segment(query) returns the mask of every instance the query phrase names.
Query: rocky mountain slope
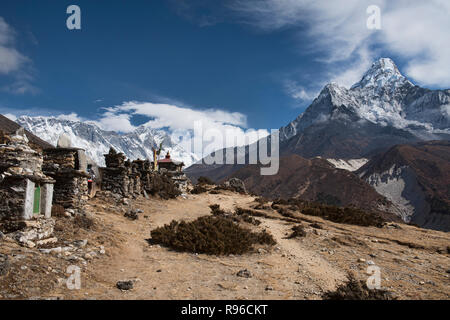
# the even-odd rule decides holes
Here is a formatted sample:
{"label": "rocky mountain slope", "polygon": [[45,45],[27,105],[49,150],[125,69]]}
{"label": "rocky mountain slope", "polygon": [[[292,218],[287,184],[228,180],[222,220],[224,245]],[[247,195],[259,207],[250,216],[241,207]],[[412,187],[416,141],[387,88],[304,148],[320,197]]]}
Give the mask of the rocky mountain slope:
{"label": "rocky mountain slope", "polygon": [[123,152],[127,158],[134,160],[138,158],[143,159],[153,159],[152,147],[158,147],[161,142],[163,144],[164,152],[170,151],[173,158],[183,162],[188,166],[199,159],[198,157],[173,142],[168,133],[162,130],[156,130],[143,126],[139,127],[131,133],[122,134],[112,131],[106,131],[99,128],[95,123],[65,120],[52,117],[33,117],[23,116],[17,119],[17,123],[49,143],[56,145],[59,136],[64,133],[70,138],[73,146],[85,149],[88,156],[92,158],[99,165],[104,165],[104,154],[108,153],[111,146],[119,152]]}
{"label": "rocky mountain slope", "polygon": [[[330,163],[337,167],[344,167],[354,170],[365,162],[360,159],[369,159],[387,150],[395,145],[413,144],[421,141],[440,140],[450,140],[450,90],[431,90],[419,87],[404,77],[391,59],[383,58],[374,62],[372,66],[363,76],[361,80],[348,89],[333,83],[326,85],[319,95],[299,117],[279,130],[280,142],[280,156],[285,157],[294,154],[307,158],[321,157],[331,159]],[[242,165],[220,165],[208,166],[198,163],[185,170],[193,180],[200,176],[207,176],[217,181],[235,174],[241,177],[244,171],[244,178],[259,191],[265,194],[290,195],[298,192],[297,186],[303,185],[301,180],[293,184],[292,180],[298,176],[299,167],[295,165],[291,168],[280,165],[280,174],[288,179],[282,183],[293,187],[282,188],[280,183],[264,185],[271,178],[259,177],[259,171],[246,168]],[[388,198],[397,204],[397,213],[406,221],[410,221],[412,209],[405,209],[404,197],[400,195]],[[416,216],[415,220],[419,225],[436,226],[440,223],[447,224],[440,218],[434,218],[436,222]],[[410,190],[408,203],[412,201],[423,203],[423,196],[420,188]],[[421,175],[427,179],[432,179],[436,173],[432,170]],[[390,191],[376,188],[381,194],[387,196]],[[248,146],[238,149],[243,154],[248,153]],[[447,201],[450,195],[439,197]],[[310,190],[321,188],[312,185]],[[429,210],[425,208],[418,210],[424,212]],[[447,187],[450,180],[446,178],[446,183]],[[311,179],[317,183],[321,180]],[[309,163],[303,162],[308,167]]]}
{"label": "rocky mountain slope", "polygon": [[336,168],[326,160],[318,158],[310,159],[306,159],[297,155],[291,155],[280,158],[280,169],[277,175],[269,176],[263,176],[259,174],[259,167],[250,165],[244,167],[233,173],[229,178],[234,177],[238,178],[244,181],[246,188],[250,191],[271,199],[297,197],[304,200],[339,206],[353,206],[367,210],[387,210],[391,204],[382,196],[375,191],[369,184],[362,180],[355,174],[347,170]]}
{"label": "rocky mountain slope", "polygon": [[379,192],[391,201],[398,208],[398,213],[405,221],[414,223],[424,227],[447,231],[450,231],[450,141],[430,141],[422,142],[412,145],[398,145],[375,157],[356,172]]}
{"label": "rocky mountain slope", "polygon": [[[293,121],[279,130],[280,144],[280,155],[297,154],[307,158],[319,156],[327,158],[348,160],[369,157],[394,145],[409,143],[426,140],[437,140],[450,139],[450,90],[431,90],[420,87],[412,83],[402,75],[392,60],[387,58],[383,58],[373,63],[372,67],[365,73],[361,80],[348,89],[333,83],[327,84],[309,107]],[[198,163],[187,170],[192,177],[198,176],[197,171],[202,171],[203,176],[207,173],[207,169]],[[216,167],[211,167],[211,171],[216,171]]]}

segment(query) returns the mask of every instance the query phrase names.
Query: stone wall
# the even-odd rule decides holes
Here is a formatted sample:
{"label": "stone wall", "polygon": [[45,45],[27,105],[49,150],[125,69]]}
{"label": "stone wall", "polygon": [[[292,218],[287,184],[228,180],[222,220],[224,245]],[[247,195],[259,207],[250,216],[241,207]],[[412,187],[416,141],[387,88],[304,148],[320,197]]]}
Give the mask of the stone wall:
{"label": "stone wall", "polygon": [[88,192],[88,175],[86,171],[86,159],[84,150],[76,148],[55,148],[53,149],[44,150],[44,157],[43,170],[45,174],[56,180],[54,190],[53,203],[61,205],[65,208],[78,210],[83,208],[89,199]]}
{"label": "stone wall", "polygon": [[127,168],[101,168],[102,184],[102,190],[110,191],[116,194],[120,194],[124,196],[129,196],[129,188],[130,182],[128,170]]}
{"label": "stone wall", "polygon": [[88,200],[88,182],[86,176],[80,175],[73,173],[65,173],[67,174],[53,175],[53,176],[56,181],[54,189],[53,203],[61,205],[65,208],[76,209],[82,209]]}
{"label": "stone wall", "polygon": [[8,178],[0,182],[0,220],[9,219],[21,219],[23,215],[24,211],[25,203],[26,181],[25,179],[13,177]]}
{"label": "stone wall", "polygon": [[111,192],[126,197],[136,197],[140,195],[154,194],[158,194],[164,198],[169,198],[177,196],[180,193],[176,190],[179,185],[182,190],[184,181],[182,172],[177,174],[177,181],[171,179],[171,175],[165,173],[153,172],[150,160],[139,160],[132,161],[126,160],[125,156],[121,153],[117,153],[112,147],[107,155],[105,153],[105,160],[107,167],[101,168],[102,186],[102,190]]}

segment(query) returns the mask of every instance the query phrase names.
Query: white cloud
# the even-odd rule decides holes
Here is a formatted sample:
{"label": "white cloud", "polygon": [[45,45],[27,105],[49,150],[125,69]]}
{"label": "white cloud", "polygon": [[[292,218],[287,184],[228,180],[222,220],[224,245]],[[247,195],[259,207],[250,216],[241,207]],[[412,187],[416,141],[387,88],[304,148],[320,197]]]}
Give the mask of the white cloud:
{"label": "white cloud", "polygon": [[76,113],[73,112],[69,114],[61,114],[55,117],[58,119],[72,121],[83,121],[83,118],[79,117]]}
{"label": "white cloud", "polygon": [[[298,29],[303,45],[302,49],[305,50],[305,35],[308,39],[308,49],[324,62],[329,64],[331,78],[340,81],[347,86],[357,81],[371,61],[377,58],[381,50],[390,52],[406,61],[405,74],[421,84],[442,87],[450,87],[450,79],[446,70],[450,70],[450,38],[447,33],[450,28],[450,2],[446,0],[399,0],[395,1],[379,0],[346,0],[336,1],[314,0],[236,0],[231,8],[245,19],[240,22],[248,23],[262,30],[269,31],[287,28]],[[367,15],[366,10],[369,5],[378,5],[381,9],[381,30],[370,30],[366,28]],[[338,66],[352,63],[347,70],[340,70]]]}
{"label": "white cloud", "polygon": [[155,129],[163,129],[167,131],[175,143],[179,144],[185,149],[194,152],[193,142],[194,134],[194,126],[196,122],[201,124],[203,132],[214,130],[219,132],[224,136],[222,141],[207,142],[203,137],[194,137],[202,140],[204,146],[207,145],[210,149],[215,150],[226,147],[239,146],[254,142],[260,137],[268,136],[268,131],[263,129],[259,130],[247,129],[247,119],[244,114],[236,112],[230,112],[218,109],[213,109],[199,110],[183,106],[168,104],[145,102],[126,102],[121,105],[108,108],[99,120],[95,121],[103,130],[111,130],[123,132],[131,132],[137,128],[130,121],[132,116],[136,115],[148,117],[150,119],[143,125]]}
{"label": "white cloud", "polygon": [[0,17],[0,75],[9,76],[13,77],[11,84],[3,86],[1,90],[9,93],[18,94],[31,93],[33,94],[38,92],[38,90],[32,83],[32,77],[30,73],[30,59],[18,51],[15,47],[15,42],[16,34],[13,28],[10,27],[2,17]]}
{"label": "white cloud", "polygon": [[[54,111],[41,109],[18,110],[3,108],[5,115],[11,119],[15,119],[22,115],[52,117],[62,120],[91,123],[106,131],[114,131],[126,134],[135,131],[138,127],[132,124],[132,116],[139,116],[149,119],[142,125],[154,129],[162,130],[169,135],[173,142],[187,151],[195,153],[200,160],[203,154],[194,148],[194,137],[203,143],[203,153],[206,146],[210,152],[219,149],[250,144],[268,135],[268,129],[247,129],[247,116],[238,112],[230,112],[215,108],[200,110],[185,106],[180,106],[173,104],[166,104],[146,102],[126,102],[120,105],[101,109],[103,111],[97,119],[90,119],[82,117],[74,112],[67,114],[58,114]],[[210,142],[205,133],[211,130],[217,130],[223,137],[222,141]],[[194,126],[196,122],[202,124],[203,136],[195,136]]]}
{"label": "white cloud", "polygon": [[289,79],[288,79],[284,81],[284,88],[287,94],[294,99],[299,101],[300,102],[308,102],[312,100],[317,96],[319,92],[319,88],[310,89],[305,87],[301,85],[296,81]]}
{"label": "white cloud", "polygon": [[125,133],[130,132],[137,128],[130,123],[131,114],[117,113],[110,111],[106,111],[99,120],[95,121],[98,126],[104,130],[110,131],[125,132]]}

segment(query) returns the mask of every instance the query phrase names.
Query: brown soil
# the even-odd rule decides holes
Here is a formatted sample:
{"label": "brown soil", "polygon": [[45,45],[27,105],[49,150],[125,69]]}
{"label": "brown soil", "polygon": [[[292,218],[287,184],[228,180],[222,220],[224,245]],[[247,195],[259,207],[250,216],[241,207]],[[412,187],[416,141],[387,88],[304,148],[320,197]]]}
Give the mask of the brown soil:
{"label": "brown soil", "polygon": [[[215,256],[172,251],[162,246],[149,244],[150,231],[176,220],[193,221],[199,217],[211,214],[210,204],[219,204],[221,209],[232,213],[236,208],[251,209],[259,205],[253,197],[222,190],[220,194],[199,194],[171,200],[143,199],[133,200],[130,206],[134,209],[142,209],[138,220],[132,221],[124,217],[122,213],[131,207],[118,207],[111,202],[93,198],[86,209],[94,217],[95,227],[91,229],[75,229],[68,218],[58,218],[59,230],[55,233],[60,242],[87,238],[89,246],[104,245],[106,254],[88,261],[86,266],[81,265],[81,290],[68,290],[64,280],[69,276],[65,271],[70,262],[61,257],[41,253],[36,249],[23,248],[12,242],[0,241],[0,253],[9,255],[10,266],[8,274],[0,277],[0,298],[7,299],[37,298],[41,299],[57,297],[67,299],[321,299],[325,292],[335,291],[340,285],[347,283],[347,276],[351,271],[358,280],[366,281],[368,262],[372,261],[381,268],[381,286],[399,299],[450,299],[450,283],[449,274],[450,256],[447,250],[450,239],[449,233],[427,230],[402,224],[389,224],[381,228],[356,226],[336,223],[313,216],[307,216],[298,212],[288,219],[268,206],[258,210],[261,224],[253,227],[260,231],[267,229],[278,243],[272,248],[242,255]],[[132,290],[124,291],[117,289],[116,283],[121,280],[136,280]],[[289,239],[293,227],[301,223],[307,236]],[[242,269],[248,269],[253,276],[246,279],[235,275]],[[322,229],[311,228],[310,223],[321,225]]]}

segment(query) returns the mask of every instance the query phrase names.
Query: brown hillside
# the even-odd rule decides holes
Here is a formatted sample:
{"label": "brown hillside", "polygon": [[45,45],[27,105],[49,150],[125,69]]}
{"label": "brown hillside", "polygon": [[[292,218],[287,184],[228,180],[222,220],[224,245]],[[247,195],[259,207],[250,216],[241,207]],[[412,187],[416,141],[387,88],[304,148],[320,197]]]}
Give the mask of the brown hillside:
{"label": "brown hillside", "polygon": [[310,159],[306,159],[297,155],[291,155],[280,158],[280,167],[277,175],[269,176],[261,176],[259,166],[247,166],[235,172],[232,176],[243,180],[248,190],[262,196],[273,199],[299,197],[304,200],[313,201],[334,205],[343,206],[355,206],[359,208],[371,210],[377,209],[382,205],[386,205],[387,201],[380,195],[369,185],[353,173],[345,170],[335,168],[328,162],[320,158]]}

